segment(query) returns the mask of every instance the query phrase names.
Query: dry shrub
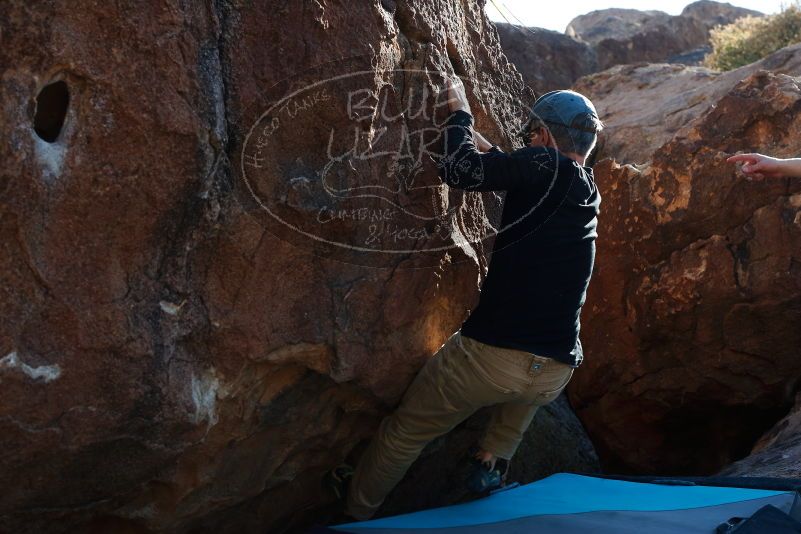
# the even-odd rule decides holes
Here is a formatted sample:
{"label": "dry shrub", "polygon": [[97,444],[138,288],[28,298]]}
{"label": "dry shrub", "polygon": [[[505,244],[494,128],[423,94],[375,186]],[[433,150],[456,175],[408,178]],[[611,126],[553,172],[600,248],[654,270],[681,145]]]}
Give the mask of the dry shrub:
{"label": "dry shrub", "polygon": [[744,17],[731,24],[714,28],[711,32],[711,43],[713,50],[705,59],[706,66],[722,71],[731,70],[757,61],[786,46],[801,42],[801,5],[797,0],[777,14],[761,17]]}

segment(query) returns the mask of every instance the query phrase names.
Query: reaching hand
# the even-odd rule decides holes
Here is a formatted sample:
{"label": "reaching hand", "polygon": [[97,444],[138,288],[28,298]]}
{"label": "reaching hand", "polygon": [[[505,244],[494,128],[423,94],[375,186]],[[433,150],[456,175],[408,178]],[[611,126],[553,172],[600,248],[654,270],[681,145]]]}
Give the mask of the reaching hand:
{"label": "reaching hand", "polygon": [[449,109],[452,113],[459,110],[470,112],[470,108],[462,81],[455,77],[455,82],[448,78],[446,87]]}
{"label": "reaching hand", "polygon": [[742,171],[747,177],[755,177],[759,179],[766,178],[779,178],[789,176],[792,170],[788,168],[788,161],[754,153],[736,155],[728,158],[727,162],[731,163],[736,162],[743,162]]}

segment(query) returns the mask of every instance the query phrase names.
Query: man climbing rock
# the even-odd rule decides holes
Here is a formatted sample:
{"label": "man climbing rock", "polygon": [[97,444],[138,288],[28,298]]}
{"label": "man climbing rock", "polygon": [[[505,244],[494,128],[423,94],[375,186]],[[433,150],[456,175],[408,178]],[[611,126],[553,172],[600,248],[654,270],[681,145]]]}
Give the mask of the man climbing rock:
{"label": "man climbing rock", "polygon": [[488,273],[478,305],[457,333],[429,360],[408,389],[397,411],[384,420],[354,473],[347,496],[347,514],[359,520],[370,519],[428,442],[446,433],[483,406],[494,406],[490,426],[474,454],[480,470],[472,480],[476,491],[498,486],[537,409],[558,397],[583,359],[579,333],[579,316],[593,268],[600,197],[590,168],[584,166],[602,127],[593,104],[582,95],[569,91],[554,91],[539,98],[533,106],[523,135],[528,147],[506,154],[473,130],[473,118],[462,84],[448,81],[447,96],[451,113],[444,130],[445,156],[441,164],[441,176],[449,186],[470,191],[506,191],[505,205]]}

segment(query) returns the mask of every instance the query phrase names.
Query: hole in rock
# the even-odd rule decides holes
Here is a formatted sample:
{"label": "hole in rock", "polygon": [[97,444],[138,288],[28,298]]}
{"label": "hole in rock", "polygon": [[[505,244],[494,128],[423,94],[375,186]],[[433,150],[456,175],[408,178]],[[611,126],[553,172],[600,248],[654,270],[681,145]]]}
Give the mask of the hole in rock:
{"label": "hole in rock", "polygon": [[57,81],[46,86],[41,90],[36,100],[36,110],[34,118],[34,129],[36,133],[40,138],[49,143],[55,142],[59,135],[63,126],[69,103],[70,94],[67,84],[63,81]]}

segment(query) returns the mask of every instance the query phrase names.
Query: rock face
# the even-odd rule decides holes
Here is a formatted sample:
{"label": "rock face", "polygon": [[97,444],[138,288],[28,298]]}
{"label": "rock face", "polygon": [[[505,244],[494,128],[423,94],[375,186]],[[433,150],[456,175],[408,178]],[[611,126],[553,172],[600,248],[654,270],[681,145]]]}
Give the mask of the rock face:
{"label": "rock face", "polygon": [[660,11],[644,11],[616,8],[594,11],[575,18],[568,26],[566,33],[593,45],[597,53],[598,65],[602,71],[616,65],[643,62],[663,62],[675,57],[674,61],[685,61],[702,58],[703,54],[683,55],[708,44],[709,29],[717,25],[730,23],[739,18],[750,15],[758,16],[762,13],[737,7],[724,3],[703,0],[689,5],[676,17]]}
{"label": "rock face", "polygon": [[520,72],[525,82],[535,93],[540,94],[553,90],[570,88],[577,79],[598,70],[597,58],[592,47],[587,44],[560,33],[538,28],[530,28],[504,23],[496,23],[504,53]]}
{"label": "rock face", "polygon": [[[596,178],[605,202],[600,221],[596,270],[582,320],[586,360],[569,387],[570,400],[594,441],[604,466],[613,471],[668,474],[711,473],[746,455],[757,438],[786,413],[801,382],[801,226],[801,183],[797,180],[748,181],[724,158],[738,151],[762,151],[785,157],[801,154],[801,89],[798,78],[759,70],[736,84],[721,76],[695,97],[708,101],[684,128],[654,151],[647,164],[638,169],[606,160],[596,165]],[[682,108],[669,99],[659,111],[666,117]]]}
{"label": "rock face", "polygon": [[432,96],[444,85],[439,71],[460,73],[471,88],[473,109],[482,130],[507,146],[520,108],[511,96],[521,94],[525,86],[502,55],[497,36],[478,2],[376,0],[369,2],[163,2],[150,6],[124,1],[78,9],[63,0],[41,5],[12,0],[0,12],[2,86],[0,213],[0,446],[0,532],[88,531],[259,532],[292,529],[314,520],[326,499],[320,488],[321,475],[371,435],[381,416],[393,407],[418,368],[458,326],[476,299],[492,225],[501,202],[495,195],[459,194],[440,185],[432,158],[444,112]]}
{"label": "rock face", "polygon": [[718,73],[705,68],[662,64],[640,65],[623,65],[582,78],[574,85],[574,89],[588,96],[593,102],[606,126],[599,139],[598,158],[611,157],[620,162],[642,164],[651,159],[655,151],[676,136],[686,136],[694,126],[694,120],[705,113],[741,80],[760,70],[764,70],[796,76],[801,75],[801,45],[795,45],[781,50],[758,62],[724,73]]}
{"label": "rock face", "polygon": [[729,476],[757,476],[772,477],[801,478],[801,395],[797,395],[794,409],[758,441],[749,456],[729,466],[722,471],[720,475]]}

